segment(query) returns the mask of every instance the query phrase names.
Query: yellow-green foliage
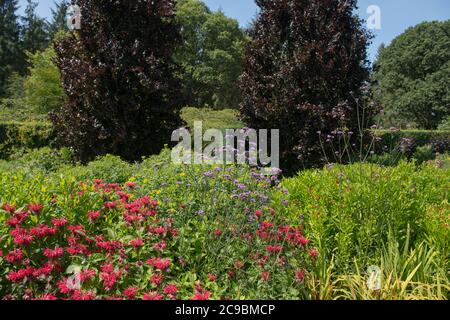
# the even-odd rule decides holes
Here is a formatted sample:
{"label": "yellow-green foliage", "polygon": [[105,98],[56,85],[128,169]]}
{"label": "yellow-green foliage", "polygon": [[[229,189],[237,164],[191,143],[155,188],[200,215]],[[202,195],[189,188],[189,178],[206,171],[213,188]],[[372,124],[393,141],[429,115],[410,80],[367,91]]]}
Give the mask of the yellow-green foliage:
{"label": "yellow-green foliage", "polygon": [[29,62],[31,66],[29,69],[29,75],[25,81],[25,102],[37,112],[42,113],[46,113],[54,110],[62,104],[65,98],[65,94],[60,81],[60,73],[54,62],[56,56],[53,47],[50,47],[43,51],[37,52],[28,56]]}
{"label": "yellow-green foliage", "polygon": [[[296,177],[284,180],[281,185],[289,191],[289,204],[287,208],[280,207],[283,213],[290,216],[293,221],[300,221],[304,219],[306,235],[311,238],[319,250],[320,254],[316,268],[309,279],[312,298],[321,299],[334,299],[338,298],[355,299],[443,299],[449,292],[450,213],[449,196],[450,169],[444,167],[441,159],[418,166],[413,163],[401,162],[397,167],[382,167],[370,164],[356,164],[348,166],[330,166],[321,170],[314,170],[302,172]],[[371,265],[380,266],[384,275],[383,288],[380,292],[371,292],[365,284],[368,276],[364,271]],[[282,191],[273,197],[277,201],[286,196]]]}
{"label": "yellow-green foliage", "polygon": [[203,121],[203,129],[232,129],[241,128],[244,126],[237,118],[238,111],[233,109],[214,110],[209,108],[201,108],[187,107],[182,110],[182,116],[183,120],[187,123],[188,127],[193,127],[195,121]]}
{"label": "yellow-green foliage", "polygon": [[53,140],[53,128],[48,122],[37,122],[33,121],[31,122],[0,122],[0,158],[6,158],[12,154],[17,149],[29,149],[38,148],[50,145]]}

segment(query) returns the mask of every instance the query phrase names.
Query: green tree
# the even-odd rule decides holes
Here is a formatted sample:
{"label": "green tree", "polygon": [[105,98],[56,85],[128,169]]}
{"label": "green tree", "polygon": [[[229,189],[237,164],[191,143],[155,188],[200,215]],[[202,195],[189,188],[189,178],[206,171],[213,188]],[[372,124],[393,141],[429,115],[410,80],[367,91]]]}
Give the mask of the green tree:
{"label": "green tree", "polygon": [[200,105],[207,105],[215,107],[237,107],[239,99],[238,79],[242,71],[242,64],[247,37],[236,20],[228,18],[221,12],[211,12],[205,4],[198,0],[180,0],[177,4],[177,21],[182,27],[183,45],[179,47],[176,53],[176,60],[183,68],[182,78],[185,92],[191,104]]}
{"label": "green tree", "polygon": [[28,64],[29,62],[29,76],[26,78],[24,86],[25,92],[25,103],[37,113],[47,113],[56,110],[63,105],[65,94],[60,81],[60,72],[54,62],[56,55],[52,46],[51,46],[45,50],[37,52],[33,54],[29,53]]}
{"label": "green tree", "polygon": [[13,72],[8,79],[6,83],[5,90],[6,96],[10,99],[21,99],[23,96],[24,87],[24,83],[25,77],[21,75],[17,72]]}
{"label": "green tree", "polygon": [[49,34],[52,40],[55,38],[56,34],[60,31],[67,31],[68,29],[66,21],[66,17],[67,11],[69,4],[67,0],[63,0],[62,2],[58,3],[54,2],[55,6],[55,9],[52,9],[52,19],[50,23],[48,28]]}
{"label": "green tree", "polygon": [[22,51],[34,53],[45,49],[49,43],[48,26],[46,20],[38,16],[36,12],[36,8],[38,3],[32,0],[27,0],[27,6],[25,10],[25,15],[22,19]]}
{"label": "green tree", "polygon": [[409,122],[426,129],[435,129],[444,119],[450,115],[450,92],[449,88],[450,78],[450,20],[443,22],[425,22],[407,30],[393,41],[391,45],[381,49],[374,68],[373,85],[375,96],[385,110],[384,120],[386,125],[394,125]]}
{"label": "green tree", "polygon": [[18,2],[17,0],[0,0],[0,97],[4,96],[8,79],[11,75],[17,69],[20,64],[20,50],[19,46],[20,28],[16,13]]}

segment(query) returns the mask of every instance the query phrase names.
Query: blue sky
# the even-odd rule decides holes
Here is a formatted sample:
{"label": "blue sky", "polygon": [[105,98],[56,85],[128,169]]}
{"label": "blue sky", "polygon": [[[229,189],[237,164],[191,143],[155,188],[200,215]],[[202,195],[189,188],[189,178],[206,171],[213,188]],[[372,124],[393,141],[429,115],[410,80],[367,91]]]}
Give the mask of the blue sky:
{"label": "blue sky", "polygon": [[[381,30],[373,30],[375,37],[369,51],[370,58],[373,59],[381,43],[389,44],[392,40],[406,29],[423,21],[441,20],[446,20],[450,19],[450,0],[359,0],[359,7],[358,14],[364,19],[368,19],[367,8],[372,5],[377,5],[381,10]],[[254,0],[203,0],[212,10],[221,9],[225,14],[238,20],[242,26],[246,26],[257,13],[257,7]],[[54,0],[39,0],[38,12],[41,17],[49,17]],[[26,4],[26,0],[18,0],[22,7],[20,12],[23,12],[23,8]]]}

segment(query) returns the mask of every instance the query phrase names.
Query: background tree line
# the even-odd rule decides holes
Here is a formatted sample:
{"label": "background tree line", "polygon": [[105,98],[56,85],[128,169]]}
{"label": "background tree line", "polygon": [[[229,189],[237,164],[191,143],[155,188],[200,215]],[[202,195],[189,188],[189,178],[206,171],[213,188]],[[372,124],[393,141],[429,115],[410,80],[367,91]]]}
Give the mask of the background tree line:
{"label": "background tree line", "polygon": [[[213,12],[202,2],[197,0],[178,0],[176,10],[176,23],[181,26],[180,31],[182,40],[174,54],[175,62],[181,67],[177,74],[182,82],[182,91],[187,105],[220,108],[236,108],[239,103],[238,79],[241,73],[245,46],[248,40],[246,34],[237,21],[226,16],[221,11]],[[50,23],[36,14],[37,1],[28,0],[24,18],[17,15],[18,0],[0,0],[1,19],[0,42],[0,97],[9,98],[21,98],[25,93],[25,99],[21,101],[37,112],[47,112],[55,109],[64,97],[60,84],[58,72],[54,60],[53,42],[60,31],[67,31],[66,20],[66,13],[69,1],[55,2]]]}

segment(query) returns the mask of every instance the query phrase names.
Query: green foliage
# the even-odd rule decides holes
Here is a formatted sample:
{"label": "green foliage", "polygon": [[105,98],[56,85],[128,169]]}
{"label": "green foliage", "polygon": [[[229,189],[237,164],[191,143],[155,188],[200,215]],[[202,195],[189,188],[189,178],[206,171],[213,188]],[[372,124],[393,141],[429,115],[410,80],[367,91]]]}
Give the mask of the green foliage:
{"label": "green foliage", "polygon": [[443,22],[425,22],[409,29],[395,39],[389,47],[380,50],[375,66],[374,81],[374,91],[377,98],[385,109],[385,114],[382,118],[386,125],[397,125],[409,122],[425,129],[435,129],[441,121],[449,116],[450,110],[450,97],[448,89],[448,84],[450,80],[450,33],[450,20]]}
{"label": "green foliage", "polygon": [[5,88],[5,94],[8,99],[19,99],[23,98],[24,85],[25,77],[21,76],[19,73],[15,72],[14,71],[8,79]]}
{"label": "green foliage", "polygon": [[442,121],[438,128],[438,130],[442,130],[449,131],[450,133],[450,116],[448,117]]}
{"label": "green foliage", "polygon": [[48,27],[48,31],[50,36],[52,40],[55,40],[56,35],[60,32],[63,31],[68,31],[67,23],[66,18],[67,10],[70,3],[68,2],[71,2],[67,0],[63,0],[59,3],[54,2],[55,6],[55,9],[51,9],[52,14],[52,18],[50,23]]}
{"label": "green foliage", "polygon": [[0,158],[4,159],[7,158],[18,149],[28,149],[44,147],[50,145],[53,140],[53,130],[51,124],[44,122],[2,122],[0,125]]}
{"label": "green foliage", "polygon": [[35,173],[50,173],[67,166],[73,164],[72,159],[72,155],[69,149],[56,150],[49,147],[42,147],[44,148],[28,149],[17,149],[15,153],[10,155],[8,161],[4,160],[0,160],[0,170],[6,171],[23,170],[31,175]]}
{"label": "green foliage", "polygon": [[5,96],[6,82],[13,72],[17,70],[21,62],[19,43],[20,29],[16,12],[18,5],[18,0],[2,0],[0,3],[0,98]]}
{"label": "green foliage", "polygon": [[[98,273],[92,280],[83,282],[83,289],[93,290],[98,299],[104,299],[112,295],[122,295],[125,288],[136,286],[139,292],[137,299],[144,293],[163,289],[169,282],[178,286],[176,298],[189,300],[196,293],[194,288],[201,285],[211,299],[300,299],[308,297],[304,281],[296,281],[296,271],[309,269],[314,260],[308,254],[309,245],[300,246],[291,240],[282,241],[283,250],[263,257],[268,247],[278,243],[277,238],[257,236],[262,231],[277,233],[286,226],[290,230],[299,230],[297,225],[288,226],[284,216],[272,214],[266,202],[270,189],[270,182],[246,167],[177,166],[168,164],[159,166],[159,158],[144,161],[138,168],[130,164],[141,174],[129,179],[134,185],[108,185],[102,182],[81,180],[68,171],[63,174],[28,174],[19,169],[14,172],[0,170],[0,205],[7,203],[25,210],[28,203],[41,203],[43,207],[39,215],[31,215],[22,225],[27,228],[40,224],[50,225],[55,217],[67,219],[68,225],[58,229],[58,236],[40,239],[31,243],[26,249],[32,265],[43,265],[42,251],[46,248],[64,247],[64,258],[59,260],[63,271],[75,265],[81,265]],[[94,249],[101,239],[121,244],[121,252],[97,250],[94,254],[68,254],[67,241],[69,225],[83,225],[87,237],[98,240],[88,244]],[[6,279],[6,274],[17,268],[0,257],[0,296],[11,294],[20,300],[24,286],[16,286]],[[113,288],[107,289],[100,273],[108,255],[115,267],[127,269],[114,282]],[[105,157],[93,163],[95,174],[116,172],[120,175],[124,167],[118,163],[117,158]],[[1,246],[7,253],[15,247],[5,222],[0,226]],[[153,256],[170,260],[170,270],[158,270],[145,263]],[[124,220],[141,214],[136,205],[144,196],[151,205],[141,220]],[[63,297],[56,284],[65,274],[56,272],[45,291]],[[158,287],[149,279],[156,274],[163,274],[162,284]],[[36,298],[44,292],[43,286],[35,285],[33,289]],[[101,214],[95,221],[89,218],[89,211],[98,210]],[[134,248],[130,245],[130,240],[142,239],[142,246]],[[3,209],[0,213],[0,222],[10,218]],[[155,245],[164,243],[164,249],[159,251]],[[164,227],[164,232],[156,233],[155,229]],[[39,279],[29,279],[34,284],[40,283]],[[105,208],[114,201],[116,207]],[[258,220],[265,221],[264,230]],[[245,191],[237,187],[245,185]],[[259,209],[259,217],[254,214]]]}
{"label": "green foliage", "polygon": [[221,12],[211,12],[205,4],[198,0],[183,0],[177,2],[177,21],[182,27],[183,44],[178,49],[175,55],[177,61],[181,66],[183,70],[181,75],[185,92],[188,98],[188,103],[199,106],[205,105],[216,108],[230,107],[237,107],[239,99],[238,79],[242,71],[242,63],[245,45],[247,41],[246,36],[236,20],[227,17]]}
{"label": "green foliage", "polygon": [[54,111],[61,107],[66,97],[60,81],[60,73],[54,62],[56,55],[54,50],[51,46],[43,51],[39,51],[33,54],[30,53],[28,57],[29,69],[29,76],[26,78],[24,86],[25,90],[25,100],[27,104],[38,113],[45,114],[49,112]]}
{"label": "green foliage", "polygon": [[396,164],[402,157],[411,158],[415,158],[415,152],[417,156],[420,152],[416,153],[417,149],[426,146],[430,146],[434,154],[435,153],[442,153],[450,152],[450,131],[430,130],[377,130],[373,133],[379,138],[374,147],[377,154],[389,154],[391,158],[398,159],[390,164]]}
{"label": "green foliage", "polygon": [[[305,221],[307,234],[317,244],[326,261],[333,261],[335,270],[340,274],[354,272],[354,259],[361,266],[379,265],[383,248],[395,241],[402,247],[408,245],[414,248],[424,241],[439,253],[440,265],[444,266],[448,263],[450,233],[445,215],[449,208],[449,197],[448,183],[450,176],[450,170],[437,167],[437,162],[420,166],[410,163],[402,162],[396,167],[382,167],[370,164],[356,164],[349,166],[335,166],[319,171],[304,171],[294,178],[284,180],[281,185],[289,191],[290,204],[283,212],[291,217],[293,221],[298,220],[300,215]],[[441,231],[436,231],[437,225],[441,225]],[[447,228],[442,228],[442,223],[447,223]]]}
{"label": "green foliage", "polygon": [[[44,50],[48,45],[50,41],[48,34],[48,28],[46,20],[38,16],[36,12],[37,2],[33,0],[27,0],[27,5],[25,9],[25,16],[21,18],[22,22],[21,47],[23,53],[29,52],[34,53],[38,51]],[[24,64],[23,68],[26,66]]]}
{"label": "green foliage", "polygon": [[187,107],[182,109],[181,115],[183,119],[187,124],[188,127],[193,128],[194,122],[197,121],[203,121],[203,129],[235,129],[242,128],[243,124],[237,120],[238,111],[231,109],[216,110],[205,108],[201,108]]}

